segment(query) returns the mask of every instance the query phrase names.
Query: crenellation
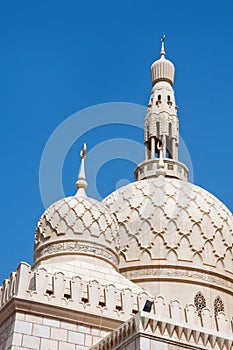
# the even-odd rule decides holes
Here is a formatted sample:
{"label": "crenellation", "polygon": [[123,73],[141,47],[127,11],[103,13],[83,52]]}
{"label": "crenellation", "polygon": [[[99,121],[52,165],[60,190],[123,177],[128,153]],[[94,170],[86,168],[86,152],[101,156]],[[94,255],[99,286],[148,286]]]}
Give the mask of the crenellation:
{"label": "crenellation", "polygon": [[160,58],[151,65],[152,89],[144,125],[145,160],[137,166],[134,173],[136,182],[120,187],[101,202],[86,195],[87,183],[85,173],[86,143],[80,153],[81,163],[76,188],[76,194],[59,200],[48,207],[42,215],[36,227],[33,267],[23,262],[4,280],[0,289],[0,350],[176,350],[180,349],[233,350],[233,338],[232,298],[233,290],[233,256],[232,252],[233,232],[232,227],[233,223],[232,214],[219,200],[205,190],[187,181],[189,170],[179,159],[179,123],[173,87],[175,67],[171,61],[165,58],[164,35],[162,39]]}
{"label": "crenellation", "polygon": [[[21,263],[17,269],[17,274],[11,274],[11,278],[4,281],[2,288],[3,293],[2,306],[6,303],[13,297],[12,293],[14,290],[14,296],[21,297],[30,302],[30,300],[50,305],[56,305],[88,314],[99,315],[112,318],[116,315],[119,320],[124,320],[129,318],[143,308],[144,303],[150,297],[146,292],[136,293],[129,288],[121,290],[117,288],[112,284],[108,285],[102,285],[95,280],[85,281],[78,277],[68,277],[63,273],[57,273],[51,274],[44,268],[39,269],[35,274],[31,273],[29,264]],[[212,329],[226,334],[232,332],[232,323],[227,318],[225,313],[220,312],[216,318],[210,309],[207,308],[203,309],[199,317],[193,304],[188,305],[185,308],[181,307],[179,299],[172,301],[168,304],[161,295],[151,299],[154,301],[151,312],[157,319],[179,325],[184,325],[188,328],[191,326],[206,329]],[[46,339],[50,337],[50,327],[54,327],[52,333],[56,333],[55,328],[60,327],[61,323],[56,319],[45,318],[35,314],[37,324],[32,326],[32,315],[17,314],[18,319],[15,320],[15,331],[27,335],[42,337]],[[77,326],[63,322],[64,329],[71,332],[77,332]],[[63,295],[67,294],[67,287],[72,298],[68,299]],[[34,278],[34,283],[30,285],[30,278]],[[23,276],[24,281],[21,281],[17,276]],[[54,293],[49,295],[48,290]],[[33,290],[28,289],[33,285]]]}
{"label": "crenellation", "polygon": [[30,269],[30,265],[24,262],[21,262],[18,266],[16,270],[15,290],[15,294],[18,296],[23,296],[25,295],[25,291],[28,290],[31,278],[31,275],[32,273]]}
{"label": "crenellation", "polygon": [[9,280],[7,279],[5,279],[2,284],[1,291],[1,306],[5,304],[8,300],[8,292]]}
{"label": "crenellation", "polygon": [[214,326],[213,321],[213,317],[211,313],[211,310],[207,308],[204,308],[200,314],[200,323],[203,328],[212,329],[213,329]]}
{"label": "crenellation", "polygon": [[177,300],[172,301],[169,305],[169,310],[170,318],[172,319],[176,319],[178,322],[184,318],[184,311],[180,305],[180,302]]}
{"label": "crenellation", "polygon": [[[145,339],[149,340],[148,336],[154,336],[161,339],[164,346],[169,339],[169,343],[174,344],[174,349],[177,349],[177,341],[182,340],[182,344],[192,348],[192,346],[198,346],[198,348],[206,348],[209,343],[214,349],[216,343],[217,345],[216,349],[220,350],[223,349],[231,350],[233,345],[233,340],[229,337],[229,333],[223,334],[216,334],[207,332],[202,328],[200,323],[198,328],[190,327],[193,325],[181,325],[173,324],[169,322],[156,319],[156,315],[153,315],[143,312],[136,315],[117,329],[98,344],[90,349],[94,350],[123,349],[124,342],[134,337],[136,333],[146,337]],[[144,349],[148,349],[151,347],[147,344],[150,347],[141,347]]]}
{"label": "crenellation", "polygon": [[184,311],[185,311],[184,317],[185,321],[185,323],[190,324],[192,324],[195,329],[198,324],[199,319],[198,314],[194,305],[190,304],[188,305],[187,305]]}
{"label": "crenellation", "polygon": [[231,323],[228,319],[227,321],[226,314],[223,312],[219,312],[217,316],[215,318],[217,331],[218,331],[224,334],[230,334],[231,330]]}

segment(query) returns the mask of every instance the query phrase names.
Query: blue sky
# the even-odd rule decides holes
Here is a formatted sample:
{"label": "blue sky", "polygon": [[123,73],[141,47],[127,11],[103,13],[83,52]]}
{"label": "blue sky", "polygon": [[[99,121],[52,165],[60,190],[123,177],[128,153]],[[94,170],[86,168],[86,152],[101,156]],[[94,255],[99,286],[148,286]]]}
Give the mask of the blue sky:
{"label": "blue sky", "polygon": [[[32,263],[34,235],[36,224],[44,209],[40,196],[39,179],[40,160],[47,140],[56,128],[71,115],[90,106],[112,102],[126,102],[147,106],[151,85],[149,68],[152,62],[159,57],[161,35],[165,33],[167,58],[171,59],[176,67],[175,85],[176,99],[179,109],[180,131],[191,156],[194,172],[194,182],[213,193],[232,210],[233,206],[232,185],[233,172],[232,157],[232,138],[233,116],[232,108],[233,78],[233,27],[232,23],[233,1],[216,2],[210,1],[116,1],[36,1],[0,1],[0,102],[1,124],[1,223],[0,280],[6,278],[22,260]],[[84,138],[90,149],[107,139],[130,137],[138,142],[142,141],[142,133],[138,128],[113,125],[95,129],[79,138],[71,148],[65,160],[63,170],[63,185],[67,196],[75,192],[74,184],[79,164],[78,153]],[[103,196],[112,191],[122,178],[132,181],[134,164],[129,161],[116,159],[103,165],[96,176],[99,193]]]}

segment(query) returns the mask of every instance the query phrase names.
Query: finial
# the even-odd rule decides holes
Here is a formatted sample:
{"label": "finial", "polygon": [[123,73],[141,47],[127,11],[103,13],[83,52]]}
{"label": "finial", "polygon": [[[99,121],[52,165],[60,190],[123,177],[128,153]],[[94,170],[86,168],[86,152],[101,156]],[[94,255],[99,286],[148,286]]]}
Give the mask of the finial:
{"label": "finial", "polygon": [[161,57],[164,56],[165,56],[164,41],[165,43],[165,34],[164,34],[161,39],[161,49],[160,53]]}
{"label": "finial", "polygon": [[164,147],[162,142],[158,141],[157,146],[157,148],[159,152],[159,156],[158,169],[156,173],[157,176],[163,175],[164,177],[166,174],[164,159]]}
{"label": "finial", "polygon": [[83,147],[80,152],[80,155],[81,159],[85,159],[86,157],[86,143],[84,143]]}
{"label": "finial", "polygon": [[80,152],[81,163],[79,172],[78,179],[76,183],[76,187],[78,190],[76,194],[77,195],[86,196],[85,190],[88,184],[86,180],[85,173],[85,168],[84,164],[86,156],[86,144],[84,143],[83,147]]}

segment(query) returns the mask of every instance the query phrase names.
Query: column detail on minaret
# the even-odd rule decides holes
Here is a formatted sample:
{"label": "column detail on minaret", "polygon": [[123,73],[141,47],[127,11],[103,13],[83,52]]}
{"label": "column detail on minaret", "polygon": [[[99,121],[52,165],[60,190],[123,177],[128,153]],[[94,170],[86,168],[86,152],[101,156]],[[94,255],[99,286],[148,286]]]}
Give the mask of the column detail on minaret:
{"label": "column detail on minaret", "polygon": [[158,172],[159,154],[161,154],[160,149],[163,148],[164,166],[163,176],[169,176],[184,180],[187,180],[188,176],[188,170],[185,165],[179,162],[178,157],[179,135],[179,123],[177,115],[177,109],[173,87],[175,69],[173,63],[165,58],[165,53],[164,44],[165,36],[162,37],[162,45],[160,55],[160,59],[154,62],[151,67],[152,89],[144,125],[145,162],[139,164],[135,171],[135,176],[136,180],[157,176]]}

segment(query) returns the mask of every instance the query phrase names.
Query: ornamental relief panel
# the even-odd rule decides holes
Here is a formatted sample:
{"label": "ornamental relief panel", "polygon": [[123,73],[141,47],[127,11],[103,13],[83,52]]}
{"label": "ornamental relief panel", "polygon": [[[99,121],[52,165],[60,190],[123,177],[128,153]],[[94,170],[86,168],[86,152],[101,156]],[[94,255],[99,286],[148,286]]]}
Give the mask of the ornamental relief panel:
{"label": "ornamental relief panel", "polygon": [[231,282],[224,278],[203,272],[193,271],[186,269],[159,268],[151,267],[146,268],[142,268],[137,270],[133,270],[124,272],[123,269],[121,272],[125,277],[135,282],[140,279],[151,279],[149,278],[161,279],[165,278],[178,279],[189,280],[195,282],[200,282],[211,284],[214,286],[217,286],[221,288],[225,288],[232,292],[233,292],[233,281]]}
{"label": "ornamental relief panel", "polygon": [[80,253],[86,253],[105,258],[109,260],[115,264],[118,264],[118,260],[116,256],[108,250],[101,247],[82,242],[80,243],[76,241],[71,241],[67,242],[60,242],[51,244],[38,250],[36,254],[35,255],[35,260],[40,259],[40,258],[52,255],[69,252]]}

